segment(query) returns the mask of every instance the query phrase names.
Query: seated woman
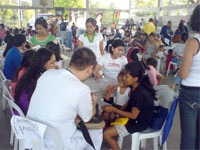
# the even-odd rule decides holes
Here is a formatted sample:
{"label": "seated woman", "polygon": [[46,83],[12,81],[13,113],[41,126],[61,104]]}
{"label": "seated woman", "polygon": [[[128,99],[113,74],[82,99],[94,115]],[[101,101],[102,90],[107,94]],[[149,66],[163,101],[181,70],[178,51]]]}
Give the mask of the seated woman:
{"label": "seated woman", "polygon": [[116,113],[125,118],[128,118],[128,122],[124,125],[116,125],[105,128],[104,133],[104,138],[109,145],[113,150],[118,150],[120,149],[118,144],[115,138],[116,137],[118,136],[123,137],[136,132],[140,132],[146,129],[149,125],[151,121],[153,114],[154,107],[155,91],[152,86],[146,73],[144,68],[143,63],[134,61],[130,63],[125,66],[125,75],[124,79],[126,84],[131,87],[131,92],[130,97],[127,103],[120,109],[118,109],[112,106],[104,106],[103,109],[106,112],[112,112]]}
{"label": "seated woman", "polygon": [[16,86],[17,83],[26,71],[28,67],[29,68],[30,67],[32,58],[35,52],[36,51],[30,50],[26,52],[25,52],[23,56],[22,62],[20,66],[15,73],[13,77],[12,84],[12,96],[14,97],[15,90]]}
{"label": "seated woman", "polygon": [[18,82],[16,86],[15,92],[14,96],[15,102],[22,110],[25,115],[26,115],[29,105],[31,97],[35,89],[38,78],[40,77],[42,73],[49,69],[55,68],[55,60],[56,62],[55,56],[52,51],[49,50],[45,48],[42,48],[38,50],[33,57],[31,62],[31,66],[29,67],[25,73]]}
{"label": "seated woman", "polygon": [[59,43],[55,40],[56,41],[50,42],[48,42],[46,46],[46,48],[50,50],[55,54],[56,60],[55,65],[56,63],[56,69],[61,69],[62,67],[62,60],[63,60],[61,56],[61,52]]}
{"label": "seated woman", "polygon": [[117,83],[117,76],[118,74],[121,70],[127,63],[127,60],[125,56],[123,56],[125,46],[123,41],[116,39],[118,40],[113,40],[111,50],[110,48],[110,53],[106,54],[107,55],[102,56],[95,68],[95,79],[97,79],[101,78],[100,70],[103,69],[104,75],[107,78],[109,78],[116,81],[116,85]]}

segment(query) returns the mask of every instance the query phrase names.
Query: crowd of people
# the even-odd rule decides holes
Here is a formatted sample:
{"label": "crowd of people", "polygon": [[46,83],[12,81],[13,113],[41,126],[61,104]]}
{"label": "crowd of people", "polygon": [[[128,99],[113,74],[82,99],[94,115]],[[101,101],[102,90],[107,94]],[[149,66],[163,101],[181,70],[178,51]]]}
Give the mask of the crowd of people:
{"label": "crowd of people", "polygon": [[[199,50],[200,40],[200,36],[189,39],[189,30],[184,24],[185,20],[180,20],[178,28],[174,33],[171,28],[173,22],[169,21],[162,28],[160,33],[156,32],[158,20],[150,18],[148,23],[141,22],[133,36],[130,29],[122,28],[124,34],[121,34],[119,29],[111,29],[105,49],[104,48],[104,39],[101,33],[96,28],[97,24],[96,20],[92,18],[86,19],[86,31],[78,37],[76,33],[77,28],[74,23],[72,27],[73,43],[78,46],[72,55],[68,69],[62,67],[61,63],[62,59],[60,45],[55,39],[55,34],[53,25],[48,31],[48,24],[44,18],[38,18],[35,22],[35,32],[30,26],[27,31],[21,30],[5,30],[4,25],[0,25],[0,45],[3,41],[7,44],[3,54],[4,60],[5,58],[3,71],[7,79],[12,81],[12,94],[14,101],[21,109],[27,118],[38,121],[55,128],[60,135],[63,145],[67,149],[93,149],[93,145],[97,150],[101,149],[103,138],[112,150],[119,150],[120,148],[116,140],[117,136],[124,137],[136,132],[141,132],[148,128],[152,120],[154,109],[154,102],[157,101],[155,88],[161,81],[164,77],[163,75],[168,67],[171,61],[177,63],[178,69],[174,70],[176,74],[172,88],[176,90],[176,85],[180,85],[179,105],[180,111],[181,135],[181,140],[180,149],[196,149],[200,148],[199,136],[200,84],[200,75],[199,71],[200,61],[200,54]],[[77,127],[75,120],[79,118],[86,123],[90,122],[98,113],[106,123],[105,127],[101,129],[92,129],[88,130],[90,136],[94,145],[88,143],[86,138]],[[95,93],[91,92],[90,86],[84,82],[88,80],[98,81],[105,83],[104,88],[102,112],[98,111],[98,98]],[[199,21],[200,13],[200,4],[194,10],[190,20],[190,26],[193,31],[200,33]],[[44,140],[45,146],[48,148],[54,145],[52,139],[45,133]],[[174,43],[177,43],[175,47],[166,51],[166,46],[170,46]],[[62,21],[61,30],[66,31],[66,25]],[[118,118],[124,118],[123,123],[115,123]],[[25,38],[31,36],[28,43]],[[108,81],[115,83],[110,86]],[[112,93],[116,94],[115,99]],[[14,114],[18,115],[17,110]]]}

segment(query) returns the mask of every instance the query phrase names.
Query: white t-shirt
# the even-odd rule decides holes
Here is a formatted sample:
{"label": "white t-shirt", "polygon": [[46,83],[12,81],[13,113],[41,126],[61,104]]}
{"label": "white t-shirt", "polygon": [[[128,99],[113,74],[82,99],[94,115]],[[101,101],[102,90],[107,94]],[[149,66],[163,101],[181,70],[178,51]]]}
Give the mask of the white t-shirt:
{"label": "white t-shirt", "polygon": [[175,48],[174,46],[174,52],[179,56],[183,57],[184,52],[185,44],[177,43],[179,44],[176,44]]}
{"label": "white t-shirt", "polygon": [[109,77],[109,78],[117,80],[117,76],[118,74],[123,68],[127,63],[127,60],[125,56],[122,56],[116,59],[112,59],[111,54],[107,54],[103,56],[102,56],[100,60],[98,62],[99,65],[102,66],[105,77]]}
{"label": "white t-shirt", "polygon": [[160,59],[165,57],[164,52],[162,51],[160,51],[155,55],[158,56]]}
{"label": "white t-shirt", "polygon": [[79,40],[83,43],[83,47],[86,47],[91,49],[95,54],[97,58],[97,62],[99,60],[101,56],[100,47],[100,41],[104,40],[103,39],[103,37],[101,33],[96,33],[95,31],[95,36],[93,42],[91,42],[89,41],[87,36],[86,33],[82,34],[79,36]]}
{"label": "white t-shirt", "polygon": [[79,115],[86,123],[91,118],[92,112],[92,107],[91,93],[89,87],[81,82],[77,77],[70,72],[66,70],[62,69],[57,70],[51,69],[42,74],[42,75],[38,80],[36,88],[32,96],[27,115],[27,118],[38,121],[45,124],[56,128],[61,136],[62,141],[64,144],[69,143],[70,139],[74,134],[76,132],[77,128],[75,124],[75,118]]}

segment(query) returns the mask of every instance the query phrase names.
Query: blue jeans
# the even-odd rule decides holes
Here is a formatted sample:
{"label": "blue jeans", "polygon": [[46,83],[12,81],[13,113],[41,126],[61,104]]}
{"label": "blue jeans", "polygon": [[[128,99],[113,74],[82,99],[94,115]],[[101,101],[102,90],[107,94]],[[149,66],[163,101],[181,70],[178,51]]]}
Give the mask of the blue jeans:
{"label": "blue jeans", "polygon": [[194,89],[195,88],[185,87],[181,86],[179,98],[180,119],[181,131],[181,140],[180,149],[183,150],[196,150],[200,148],[200,137],[199,139],[200,133],[199,135],[200,129],[199,131],[200,125],[199,123],[200,119],[200,114],[199,116],[200,108],[200,88]]}

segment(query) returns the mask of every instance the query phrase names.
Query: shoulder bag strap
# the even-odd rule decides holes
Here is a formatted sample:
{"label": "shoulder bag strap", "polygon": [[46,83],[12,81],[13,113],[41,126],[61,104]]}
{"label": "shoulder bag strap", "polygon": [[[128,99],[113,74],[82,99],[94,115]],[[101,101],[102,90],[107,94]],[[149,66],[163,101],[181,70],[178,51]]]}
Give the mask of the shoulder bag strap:
{"label": "shoulder bag strap", "polygon": [[85,125],[83,121],[81,120],[79,123],[80,130],[81,130],[84,137],[88,144],[89,143],[94,149],[95,150],[95,148],[89,133],[88,130]]}

